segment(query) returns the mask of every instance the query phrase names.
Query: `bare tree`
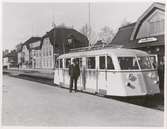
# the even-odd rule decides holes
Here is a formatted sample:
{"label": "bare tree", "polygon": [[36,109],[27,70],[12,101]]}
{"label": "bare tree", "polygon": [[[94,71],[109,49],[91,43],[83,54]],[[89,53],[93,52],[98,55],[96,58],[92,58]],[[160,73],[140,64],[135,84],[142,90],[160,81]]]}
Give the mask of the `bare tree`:
{"label": "bare tree", "polygon": [[15,48],[17,52],[20,50],[21,50],[22,44],[23,43],[18,43],[20,44],[17,44]]}
{"label": "bare tree", "polygon": [[132,23],[130,22],[125,18],[124,18],[121,24],[121,27],[126,26]]}
{"label": "bare tree", "polygon": [[81,29],[79,31],[88,38],[89,38],[89,34],[91,30],[91,29],[88,24],[84,24],[86,25],[83,25]]}
{"label": "bare tree", "polygon": [[86,24],[83,26],[82,27],[79,31],[88,38],[89,42],[90,46],[91,45],[95,44],[97,40],[97,36],[94,30],[87,24]]}
{"label": "bare tree", "polygon": [[58,27],[62,28],[66,28],[68,27],[64,24],[66,23],[62,23],[57,26]]}
{"label": "bare tree", "polygon": [[103,41],[101,42],[110,43],[111,42],[115,34],[113,30],[114,29],[112,29],[108,26],[104,26],[101,30],[98,36],[99,40]]}

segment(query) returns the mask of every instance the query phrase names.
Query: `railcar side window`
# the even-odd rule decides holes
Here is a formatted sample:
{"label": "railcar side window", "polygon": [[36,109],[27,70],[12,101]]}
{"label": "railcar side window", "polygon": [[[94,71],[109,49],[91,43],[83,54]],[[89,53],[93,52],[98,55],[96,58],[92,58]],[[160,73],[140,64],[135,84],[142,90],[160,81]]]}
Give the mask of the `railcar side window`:
{"label": "railcar side window", "polygon": [[101,69],[105,69],[105,56],[100,56],[99,59],[99,68]]}
{"label": "railcar side window", "polygon": [[76,58],[77,63],[78,63],[81,69],[82,66],[82,58]]}
{"label": "railcar side window", "polygon": [[71,63],[71,59],[70,58],[66,58],[68,59],[65,59],[65,67],[68,68],[69,68],[69,67]]}
{"label": "railcar side window", "polygon": [[95,57],[87,57],[87,68],[90,69],[95,69]]}
{"label": "railcar side window", "polygon": [[58,60],[60,61],[60,68],[63,68],[63,60],[62,59]]}
{"label": "railcar side window", "polygon": [[56,64],[55,67],[58,68],[59,68],[59,60],[56,60]]}
{"label": "railcar side window", "polygon": [[107,69],[114,69],[114,65],[111,57],[109,56],[107,56]]}
{"label": "railcar side window", "polygon": [[137,62],[136,57],[118,57],[118,59],[120,66],[122,70],[130,70],[131,68],[131,70],[135,69],[139,69]]}

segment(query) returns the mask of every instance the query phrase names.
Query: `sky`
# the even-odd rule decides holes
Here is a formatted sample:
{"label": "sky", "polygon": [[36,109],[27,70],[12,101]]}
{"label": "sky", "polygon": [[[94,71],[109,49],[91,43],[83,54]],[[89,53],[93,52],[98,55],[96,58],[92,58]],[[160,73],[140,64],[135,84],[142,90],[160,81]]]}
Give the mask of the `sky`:
{"label": "sky", "polygon": [[[33,36],[42,36],[48,31],[52,28],[53,20],[57,26],[63,23],[68,26],[78,30],[85,24],[89,23],[89,8],[88,10],[89,4],[87,3],[10,3],[4,2],[2,6],[2,44],[3,50],[6,49],[13,50],[18,43],[25,42],[29,38]],[[136,22],[137,20],[149,6],[153,3],[152,1],[146,2],[134,2],[130,1],[128,2],[96,2],[90,4],[90,23],[93,30],[97,33],[105,26],[109,26],[111,28],[116,32],[124,20],[131,22]]]}

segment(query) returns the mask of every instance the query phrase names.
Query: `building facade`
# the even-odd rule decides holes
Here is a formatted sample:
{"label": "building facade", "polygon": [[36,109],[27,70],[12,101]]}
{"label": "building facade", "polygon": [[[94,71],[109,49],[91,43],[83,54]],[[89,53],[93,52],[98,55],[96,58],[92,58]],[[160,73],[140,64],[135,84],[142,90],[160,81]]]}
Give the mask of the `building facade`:
{"label": "building facade", "polygon": [[135,23],[130,24],[126,26],[120,27],[116,35],[110,44],[111,46],[117,44],[115,45],[120,45],[126,48],[129,48],[142,50],[147,52],[150,54],[156,54],[158,57],[158,66],[159,74],[162,84],[164,81],[164,66],[165,46],[165,41],[164,37],[165,33],[165,4],[159,3],[153,3],[137,20]]}

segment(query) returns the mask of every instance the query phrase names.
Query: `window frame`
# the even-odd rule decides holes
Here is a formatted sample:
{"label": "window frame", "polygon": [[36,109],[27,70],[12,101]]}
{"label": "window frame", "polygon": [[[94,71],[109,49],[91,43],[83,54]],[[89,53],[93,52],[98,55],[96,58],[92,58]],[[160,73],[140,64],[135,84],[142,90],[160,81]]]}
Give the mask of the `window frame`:
{"label": "window frame", "polygon": [[[100,55],[98,56],[99,60],[99,65],[98,63],[99,67],[99,70],[106,70],[106,55]],[[100,68],[101,64],[100,66],[101,63],[100,62],[100,57],[104,57],[104,63],[105,61],[104,68]]]}
{"label": "window frame", "polygon": [[[121,71],[141,71],[141,69],[138,61],[137,56],[131,56],[133,55],[127,56],[125,56],[119,55],[121,56],[117,56],[117,57],[119,68]],[[119,57],[123,58],[124,57],[124,58],[129,57],[127,58],[131,57],[132,59],[132,57],[136,59],[136,62],[138,66],[138,69],[122,69],[120,64],[119,61]]]}
{"label": "window frame", "polygon": [[[96,56],[87,56],[86,59],[86,69],[89,70],[95,70],[96,68],[96,64],[97,60],[96,62]],[[88,62],[88,58],[94,58],[95,59],[94,68],[89,68],[88,65],[89,67]]]}
{"label": "window frame", "polygon": [[[70,68],[69,67],[70,65],[71,63],[71,58],[67,58],[63,59],[65,60],[65,68]],[[67,60],[70,60],[70,63],[68,64],[69,66],[67,67]]]}
{"label": "window frame", "polygon": [[[113,57],[109,55],[106,55],[106,69],[111,71],[115,71],[116,69],[116,67],[113,60]],[[108,69],[108,57],[110,57],[113,65],[113,69]]]}
{"label": "window frame", "polygon": [[59,68],[63,68],[63,59],[61,59],[63,58],[59,59]]}

